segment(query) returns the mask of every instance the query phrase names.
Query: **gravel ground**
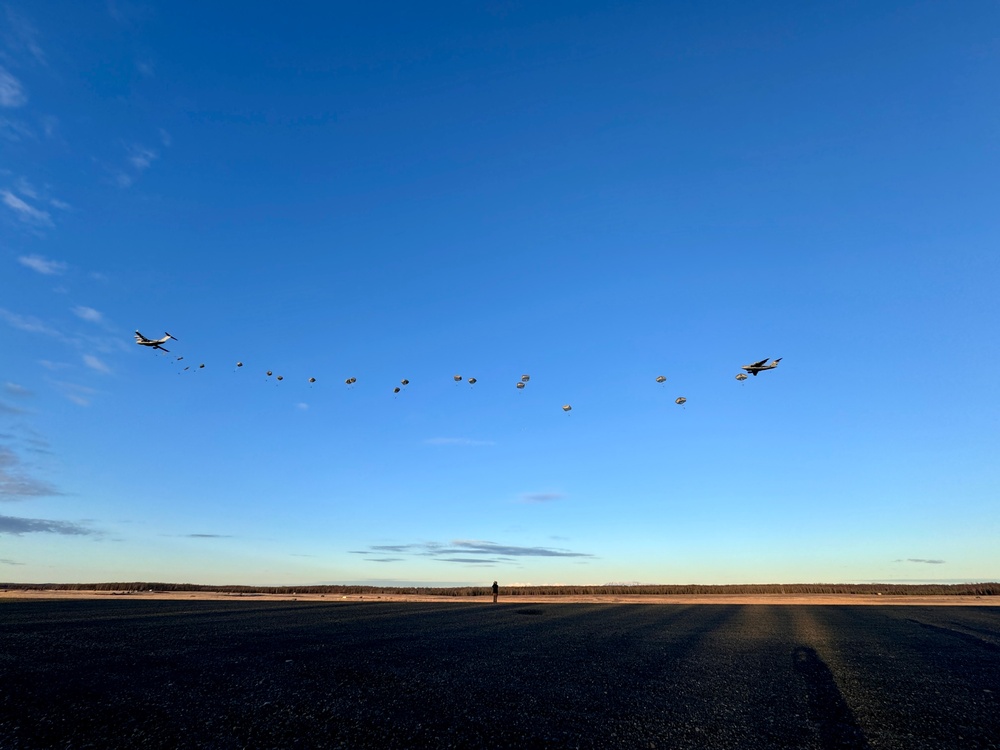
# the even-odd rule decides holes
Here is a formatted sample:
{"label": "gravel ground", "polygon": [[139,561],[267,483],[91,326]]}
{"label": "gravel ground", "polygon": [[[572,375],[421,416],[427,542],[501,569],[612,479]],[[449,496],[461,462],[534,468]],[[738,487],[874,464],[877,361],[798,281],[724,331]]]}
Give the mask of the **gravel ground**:
{"label": "gravel ground", "polygon": [[0,606],[0,748],[699,748],[886,748],[898,750],[1000,748],[1000,608],[705,605],[630,606],[602,604],[132,601],[120,600],[3,602]]}

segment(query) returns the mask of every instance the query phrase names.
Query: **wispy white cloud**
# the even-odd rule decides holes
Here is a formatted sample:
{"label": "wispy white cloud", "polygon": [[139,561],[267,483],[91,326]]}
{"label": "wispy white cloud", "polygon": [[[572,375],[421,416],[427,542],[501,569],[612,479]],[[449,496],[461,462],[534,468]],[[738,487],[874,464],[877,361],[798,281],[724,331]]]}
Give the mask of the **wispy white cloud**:
{"label": "wispy white cloud", "polygon": [[159,132],[161,142],[163,146],[168,147],[172,146],[172,137],[170,133],[161,127],[158,132]]}
{"label": "wispy white cloud", "polygon": [[909,558],[904,560],[900,559],[894,560],[894,562],[906,562],[937,565],[945,563],[945,560],[939,559],[910,558]]}
{"label": "wispy white cloud", "polygon": [[17,261],[22,265],[45,275],[55,275],[64,273],[69,266],[64,262],[47,259],[39,255],[34,255],[20,256]]}
{"label": "wispy white cloud", "polygon": [[0,307],[0,319],[16,329],[31,333],[39,333],[53,336],[58,335],[57,332],[38,319],[32,316],[23,316],[9,311]]}
{"label": "wispy white cloud", "polygon": [[82,356],[84,362],[87,367],[103,374],[110,374],[111,371],[107,364],[94,355],[86,354]]}
{"label": "wispy white cloud", "polygon": [[50,214],[37,208],[32,206],[9,190],[2,190],[0,193],[0,198],[7,207],[14,211],[20,221],[31,226],[51,226],[52,222]]}
{"label": "wispy white cloud", "polygon": [[[155,150],[141,144],[124,144],[127,154],[128,168],[114,167],[110,169],[115,184],[119,187],[124,189],[133,185],[140,174],[149,168],[155,160],[159,159],[159,153]],[[160,137],[162,141],[166,132],[161,130]]]}
{"label": "wispy white cloud", "polygon": [[0,65],[0,106],[4,107],[13,108],[22,106],[28,101],[20,81],[4,67]]}
{"label": "wispy white cloud", "polygon": [[25,564],[9,559],[0,559],[0,564],[14,566],[21,566]]}
{"label": "wispy white cloud", "polygon": [[73,308],[72,312],[80,318],[89,322],[101,322],[103,317],[100,312],[92,308],[85,306],[77,306]]}
{"label": "wispy white cloud", "polygon": [[158,157],[158,153],[151,149],[137,144],[129,147],[129,161],[136,170],[141,172],[149,167]]}

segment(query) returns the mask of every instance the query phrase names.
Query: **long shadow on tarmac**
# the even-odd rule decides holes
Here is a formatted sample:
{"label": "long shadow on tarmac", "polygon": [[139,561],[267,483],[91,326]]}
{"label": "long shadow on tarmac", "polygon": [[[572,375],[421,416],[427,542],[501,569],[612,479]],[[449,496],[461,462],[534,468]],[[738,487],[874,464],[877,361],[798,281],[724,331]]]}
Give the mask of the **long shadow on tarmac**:
{"label": "long shadow on tarmac", "polygon": [[834,750],[838,748],[854,748],[858,750],[869,750],[870,746],[852,711],[837,686],[831,671],[813,648],[802,646],[794,649],[792,656],[794,670],[804,679],[811,720],[817,724],[821,747],[825,750]]}

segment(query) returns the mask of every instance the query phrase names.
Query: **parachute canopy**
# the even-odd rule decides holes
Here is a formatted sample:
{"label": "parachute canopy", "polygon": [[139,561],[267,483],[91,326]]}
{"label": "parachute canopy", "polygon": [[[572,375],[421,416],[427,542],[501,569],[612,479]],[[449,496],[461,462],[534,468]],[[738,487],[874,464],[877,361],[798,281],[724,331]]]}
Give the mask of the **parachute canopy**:
{"label": "parachute canopy", "polygon": [[516,386],[518,389],[522,389],[525,387],[525,383],[523,382],[518,382],[517,381]]}
{"label": "parachute canopy", "polygon": [[675,403],[679,405],[683,405],[688,400],[684,397],[682,396],[675,399]]}
{"label": "parachute canopy", "polygon": [[315,377],[310,377],[308,380],[309,383],[315,383],[316,381]]}
{"label": "parachute canopy", "polygon": [[462,380],[462,376],[457,374],[453,376],[453,378],[456,382],[460,382]]}
{"label": "parachute canopy", "polygon": [[345,380],[345,384],[351,385],[355,383],[356,381],[356,377],[351,376],[353,377],[350,377]]}
{"label": "parachute canopy", "polygon": [[283,376],[279,375],[278,375],[276,379],[279,381],[283,380]]}
{"label": "parachute canopy", "polygon": [[405,379],[401,380],[401,385],[405,386],[409,384],[409,380],[408,379]]}
{"label": "parachute canopy", "polygon": [[243,363],[241,362],[237,362],[236,365],[238,367],[242,367],[243,365]]}
{"label": "parachute canopy", "polygon": [[666,377],[662,375],[658,375],[655,379],[657,383],[663,383],[666,381]]}
{"label": "parachute canopy", "polygon": [[562,406],[562,410],[565,412],[568,412],[572,410],[572,406],[568,404]]}
{"label": "parachute canopy", "polygon": [[272,371],[268,370],[266,373],[267,376],[269,377],[273,374]]}
{"label": "parachute canopy", "polygon": [[526,383],[530,381],[530,375],[526,374],[525,374],[521,376],[521,379],[522,383]]}
{"label": "parachute canopy", "polygon": [[401,389],[398,386],[393,388],[393,392],[395,393],[399,393]]}
{"label": "parachute canopy", "polygon": [[468,382],[471,386],[471,384],[475,384],[477,381],[477,379],[473,377],[469,377],[471,378],[468,378]]}
{"label": "parachute canopy", "polygon": [[735,376],[735,378],[739,381],[745,381],[748,377],[746,373],[740,373]]}

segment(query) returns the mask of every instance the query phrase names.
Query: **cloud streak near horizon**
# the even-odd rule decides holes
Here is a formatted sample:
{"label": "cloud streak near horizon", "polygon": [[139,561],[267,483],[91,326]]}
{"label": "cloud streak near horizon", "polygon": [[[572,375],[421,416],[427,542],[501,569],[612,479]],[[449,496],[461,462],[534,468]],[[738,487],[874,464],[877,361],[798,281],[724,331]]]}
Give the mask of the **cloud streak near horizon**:
{"label": "cloud streak near horizon", "polygon": [[[390,554],[432,558],[438,561],[465,564],[493,564],[506,562],[525,557],[576,558],[594,558],[593,554],[558,548],[506,545],[480,540],[455,540],[447,544],[432,542],[391,545],[372,545],[366,550],[349,550],[351,554],[367,556]],[[365,557],[368,562],[396,562],[404,559],[399,557]]]}
{"label": "cloud streak near horizon", "polygon": [[18,536],[28,533],[51,533],[72,536],[90,536],[97,535],[96,531],[72,522],[14,517],[0,515],[0,534],[7,534]]}

